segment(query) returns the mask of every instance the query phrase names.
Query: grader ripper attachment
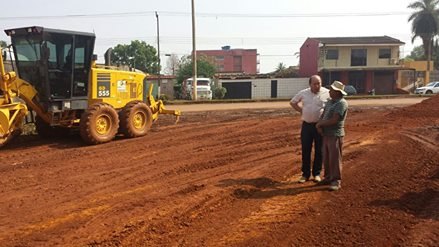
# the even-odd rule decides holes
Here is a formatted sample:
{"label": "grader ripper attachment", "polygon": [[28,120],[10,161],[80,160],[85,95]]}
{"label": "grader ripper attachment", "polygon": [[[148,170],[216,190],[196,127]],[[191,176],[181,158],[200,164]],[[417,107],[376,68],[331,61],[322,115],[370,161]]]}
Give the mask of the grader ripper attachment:
{"label": "grader ripper attachment", "polygon": [[96,58],[93,54],[95,35],[91,33],[58,30],[34,26],[30,27],[5,30],[6,34],[10,36],[15,60],[11,59],[11,63],[15,63],[16,71],[6,72],[4,67],[3,58],[0,58],[1,73],[0,78],[0,147],[20,132],[25,117],[29,108],[36,113],[35,123],[38,134],[44,137],[53,137],[64,135],[74,128],[78,129],[83,140],[89,144],[98,144],[110,141],[119,133],[130,138],[146,135],[153,121],[157,120],[159,114],[172,114],[177,118],[182,114],[177,110],[166,110],[161,100],[156,101],[152,95],[152,83],[149,88],[146,102],[142,101],[146,85],[144,73],[120,70],[116,67],[96,65]]}

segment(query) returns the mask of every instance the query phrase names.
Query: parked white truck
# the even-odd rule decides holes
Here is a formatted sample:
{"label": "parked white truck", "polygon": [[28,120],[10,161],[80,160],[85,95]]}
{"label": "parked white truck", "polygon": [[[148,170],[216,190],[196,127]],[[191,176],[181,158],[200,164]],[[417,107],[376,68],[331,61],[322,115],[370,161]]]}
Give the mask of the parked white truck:
{"label": "parked white truck", "polygon": [[[204,100],[212,100],[212,90],[211,86],[213,81],[209,78],[198,78],[197,76],[197,99]],[[185,90],[187,95],[190,99],[194,98],[192,97],[193,91],[193,78],[189,78],[185,80]]]}

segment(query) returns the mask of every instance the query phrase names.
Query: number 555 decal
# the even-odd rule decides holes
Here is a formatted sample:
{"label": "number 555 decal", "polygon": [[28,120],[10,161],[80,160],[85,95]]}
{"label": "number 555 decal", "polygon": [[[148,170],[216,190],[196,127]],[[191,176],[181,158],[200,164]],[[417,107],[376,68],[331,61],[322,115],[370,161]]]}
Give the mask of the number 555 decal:
{"label": "number 555 decal", "polygon": [[99,82],[98,84],[97,97],[100,98],[110,97],[110,82]]}

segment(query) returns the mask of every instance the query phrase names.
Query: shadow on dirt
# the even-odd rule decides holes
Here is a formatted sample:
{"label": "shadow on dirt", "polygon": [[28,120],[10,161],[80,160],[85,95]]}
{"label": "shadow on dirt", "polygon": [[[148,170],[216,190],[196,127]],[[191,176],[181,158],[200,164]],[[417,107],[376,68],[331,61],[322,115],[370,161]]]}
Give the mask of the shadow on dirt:
{"label": "shadow on dirt", "polygon": [[243,179],[229,179],[221,180],[219,185],[217,186],[222,187],[227,187],[237,185],[248,185],[253,186],[257,188],[271,188],[276,187],[281,185],[283,184],[279,182],[266,177],[259,177],[261,178]]}
{"label": "shadow on dirt", "polygon": [[78,135],[70,135],[65,137],[51,138],[44,139],[36,135],[25,135],[14,138],[10,143],[1,149],[8,150],[20,150],[44,145],[48,145],[53,148],[62,149],[73,148],[83,146],[84,144]]}
{"label": "shadow on dirt", "polygon": [[383,206],[388,207],[392,209],[399,210],[406,212],[415,216],[419,218],[426,219],[439,220],[439,208],[436,206],[439,201],[439,191],[431,188],[428,188],[423,191],[419,192],[410,192],[405,194],[398,199],[384,200],[378,200],[371,202],[371,205],[376,206]]}
{"label": "shadow on dirt", "polygon": [[[92,145],[88,145],[83,141],[78,133],[72,133],[67,136],[46,138],[43,138],[37,135],[23,135],[15,138],[9,143],[2,148],[2,150],[19,150],[46,145],[51,148],[58,149],[66,149],[82,147],[89,146],[94,146]],[[121,135],[117,135],[113,141],[125,140],[128,139]]]}
{"label": "shadow on dirt", "polygon": [[[276,181],[266,177],[247,179],[228,179],[220,181],[219,187],[240,186],[244,187],[233,190],[233,196],[239,199],[265,199],[274,197],[279,196],[291,196],[300,194],[305,193],[309,193],[328,190],[327,186],[318,186],[314,185],[291,188],[291,184]],[[250,186],[254,188],[245,188]]]}

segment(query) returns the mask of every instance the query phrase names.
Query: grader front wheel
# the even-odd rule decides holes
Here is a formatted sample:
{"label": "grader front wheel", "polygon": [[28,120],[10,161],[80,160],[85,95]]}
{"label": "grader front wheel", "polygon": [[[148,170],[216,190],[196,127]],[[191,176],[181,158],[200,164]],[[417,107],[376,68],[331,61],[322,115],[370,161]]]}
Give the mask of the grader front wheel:
{"label": "grader front wheel", "polygon": [[111,141],[115,136],[117,132],[119,126],[119,122],[118,115],[115,109],[111,106],[107,104],[100,103],[92,105],[85,111],[81,117],[80,124],[80,134],[82,138],[86,143],[91,144],[99,144]]}
{"label": "grader front wheel", "polygon": [[149,107],[144,102],[135,101],[126,105],[120,112],[120,130],[125,136],[130,138],[142,136],[146,135],[150,128],[152,124],[152,113]]}

